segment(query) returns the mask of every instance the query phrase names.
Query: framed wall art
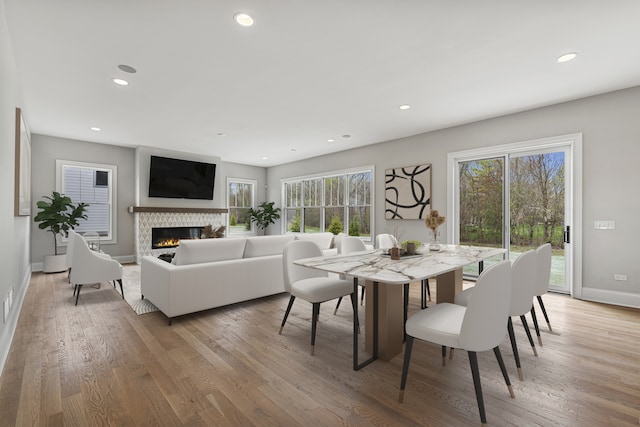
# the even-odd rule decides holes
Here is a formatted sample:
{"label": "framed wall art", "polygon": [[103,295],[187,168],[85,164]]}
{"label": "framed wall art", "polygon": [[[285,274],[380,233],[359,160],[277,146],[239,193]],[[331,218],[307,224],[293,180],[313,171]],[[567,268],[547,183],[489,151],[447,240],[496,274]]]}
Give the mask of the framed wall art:
{"label": "framed wall art", "polygon": [[430,212],[431,202],[431,164],[423,164],[425,165],[410,166],[385,170],[385,219],[424,219],[426,215]]}
{"label": "framed wall art", "polygon": [[15,177],[14,181],[15,185],[14,198],[14,216],[27,216],[31,214],[31,199],[30,195],[31,191],[30,173],[31,171],[31,157],[30,136],[26,127],[24,118],[20,108],[16,108],[15,139]]}

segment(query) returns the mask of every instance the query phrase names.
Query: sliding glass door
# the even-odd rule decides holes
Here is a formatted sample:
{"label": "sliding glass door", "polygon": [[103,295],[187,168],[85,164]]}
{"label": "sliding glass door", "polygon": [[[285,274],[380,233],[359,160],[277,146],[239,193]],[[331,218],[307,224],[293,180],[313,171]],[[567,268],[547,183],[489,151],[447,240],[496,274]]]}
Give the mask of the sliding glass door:
{"label": "sliding glass door", "polygon": [[[566,144],[552,144],[546,147],[505,146],[504,150],[486,150],[482,152],[452,153],[450,160],[450,176],[455,174],[453,193],[454,201],[454,220],[450,235],[454,242],[464,245],[499,247],[507,249],[507,257],[512,260],[524,252],[536,248],[544,243],[551,242],[553,255],[550,289],[568,294],[571,290],[571,197],[571,146]],[[478,277],[479,265],[466,267],[464,273],[468,278]],[[503,258],[497,258],[485,261],[485,267]]]}

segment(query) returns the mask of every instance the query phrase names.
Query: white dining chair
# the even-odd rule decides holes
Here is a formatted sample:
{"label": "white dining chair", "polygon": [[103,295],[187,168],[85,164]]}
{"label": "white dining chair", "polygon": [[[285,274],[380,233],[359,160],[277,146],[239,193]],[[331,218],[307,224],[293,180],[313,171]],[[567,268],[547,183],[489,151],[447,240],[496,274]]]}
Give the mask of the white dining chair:
{"label": "white dining chair", "polygon": [[[321,303],[348,295],[352,297],[352,305],[355,309],[357,305],[353,291],[353,281],[329,277],[326,272],[294,264],[295,260],[323,256],[322,250],[314,242],[306,240],[295,240],[287,244],[284,249],[283,256],[284,279],[285,289],[291,296],[279,331],[281,335],[296,297],[312,303],[312,328],[310,354],[314,355],[317,322]],[[357,319],[357,313],[353,316]]]}
{"label": "white dining chair", "polygon": [[[366,251],[367,249],[365,244],[360,238],[353,236],[344,236],[340,241],[338,248],[338,254],[347,254],[357,252]],[[364,281],[359,281],[358,285],[362,288],[360,304],[362,305],[364,300],[365,292],[365,285]],[[336,314],[342,300],[342,297],[340,297],[337,302],[336,307],[334,311],[334,315]],[[343,279],[346,277],[342,277]]]}
{"label": "white dining chair", "polygon": [[[547,243],[540,246],[536,249],[537,264],[536,281],[536,285],[534,295],[537,299],[548,326],[549,331],[553,331],[541,296],[548,292],[549,286],[552,258],[552,247],[550,243]],[[531,313],[539,343],[542,347],[542,342],[534,305],[532,304],[531,309]]]}
{"label": "white dining chair", "polygon": [[[512,316],[519,316],[529,340],[534,355],[538,357],[538,354],[526,320],[525,314],[530,311],[536,280],[536,274],[537,260],[535,251],[531,250],[519,255],[512,264],[512,283],[510,309],[507,326],[510,340],[516,364],[519,379],[523,381],[523,375],[512,320]],[[470,300],[474,298],[475,287],[471,287],[456,295],[453,303],[464,306],[467,306]]]}
{"label": "white dining chair", "polygon": [[399,402],[403,401],[414,338],[442,346],[443,363],[445,363],[446,347],[464,349],[468,353],[481,421],[485,425],[486,418],[477,357],[477,352],[493,349],[511,397],[515,396],[500,352],[499,345],[505,337],[507,332],[505,326],[509,314],[511,297],[511,267],[509,261],[502,261],[485,269],[478,277],[473,296],[466,307],[449,303],[441,303],[416,313],[409,318],[406,323],[407,337],[400,389]]}

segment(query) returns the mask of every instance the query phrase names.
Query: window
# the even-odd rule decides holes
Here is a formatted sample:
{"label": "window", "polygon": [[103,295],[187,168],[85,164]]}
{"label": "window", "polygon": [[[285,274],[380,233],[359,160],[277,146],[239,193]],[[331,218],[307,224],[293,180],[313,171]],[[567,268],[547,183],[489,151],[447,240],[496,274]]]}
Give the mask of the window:
{"label": "window", "polygon": [[101,243],[117,243],[115,234],[116,214],[114,191],[117,181],[117,166],[61,160],[56,160],[57,178],[57,190],[72,199],[73,203],[84,203],[88,205],[86,210],[87,220],[79,220],[79,224],[74,230],[81,234],[99,234]]}
{"label": "window", "polygon": [[283,181],[284,221],[285,231],[294,232],[323,232],[327,231],[337,234],[341,232],[370,239],[373,219],[371,213],[372,197],[373,193],[372,184],[373,166],[364,169],[351,171],[328,173],[321,176],[304,177]]}
{"label": "window", "polygon": [[255,234],[255,224],[250,221],[249,209],[254,208],[256,180],[248,180],[229,178],[227,180],[227,195],[229,214],[229,220],[228,229],[229,235],[234,234]]}

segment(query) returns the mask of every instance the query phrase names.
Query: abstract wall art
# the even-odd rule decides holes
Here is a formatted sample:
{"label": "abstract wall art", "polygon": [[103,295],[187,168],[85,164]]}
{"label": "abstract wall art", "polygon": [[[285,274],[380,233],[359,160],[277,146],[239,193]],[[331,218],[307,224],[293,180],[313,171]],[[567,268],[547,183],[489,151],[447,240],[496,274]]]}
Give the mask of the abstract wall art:
{"label": "abstract wall art", "polygon": [[385,170],[385,199],[386,203],[385,212],[385,219],[422,219],[430,212],[431,202],[431,164],[423,164],[425,165],[410,166]]}

